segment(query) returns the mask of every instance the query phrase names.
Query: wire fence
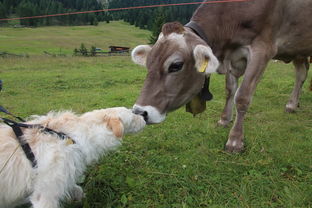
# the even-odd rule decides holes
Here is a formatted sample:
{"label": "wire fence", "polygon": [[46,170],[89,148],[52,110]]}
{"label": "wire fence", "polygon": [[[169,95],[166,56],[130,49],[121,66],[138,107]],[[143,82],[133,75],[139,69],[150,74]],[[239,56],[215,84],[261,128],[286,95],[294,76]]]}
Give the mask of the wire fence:
{"label": "wire fence", "polygon": [[11,21],[15,20],[32,19],[37,19],[42,18],[53,17],[64,16],[81,14],[96,13],[102,12],[117,11],[129,10],[138,9],[152,8],[161,7],[180,6],[192,5],[201,4],[209,4],[226,3],[247,2],[253,0],[214,0],[216,1],[201,2],[203,1],[197,2],[175,3],[173,4],[164,4],[152,5],[138,6],[121,8],[117,8],[105,9],[89,11],[71,12],[67,13],[51,14],[42,15],[36,16],[24,17],[8,18],[4,18],[0,19],[0,21]]}

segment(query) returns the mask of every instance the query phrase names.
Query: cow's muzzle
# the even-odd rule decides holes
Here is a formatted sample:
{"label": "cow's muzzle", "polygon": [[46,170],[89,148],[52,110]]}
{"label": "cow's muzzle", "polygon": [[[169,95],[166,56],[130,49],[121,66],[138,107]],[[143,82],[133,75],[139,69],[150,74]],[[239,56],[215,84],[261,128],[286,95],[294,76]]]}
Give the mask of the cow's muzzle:
{"label": "cow's muzzle", "polygon": [[138,108],[134,108],[133,111],[134,114],[139,115],[143,117],[146,123],[148,120],[148,112],[140,109]]}
{"label": "cow's muzzle", "polygon": [[135,114],[143,116],[143,117],[147,124],[153,124],[160,123],[165,120],[166,116],[166,114],[161,114],[155,107],[151,106],[146,106],[134,105],[132,110]]}

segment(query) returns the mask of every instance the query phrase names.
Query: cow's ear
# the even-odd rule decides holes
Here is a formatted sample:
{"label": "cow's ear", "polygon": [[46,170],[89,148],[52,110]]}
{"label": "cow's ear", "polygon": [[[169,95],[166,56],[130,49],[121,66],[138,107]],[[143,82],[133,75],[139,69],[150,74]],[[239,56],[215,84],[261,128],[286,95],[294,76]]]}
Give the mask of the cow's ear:
{"label": "cow's ear", "polygon": [[145,66],[146,66],[146,60],[148,55],[152,48],[151,46],[147,45],[140,45],[138,46],[133,50],[131,55],[132,57],[133,62],[140,65]]}
{"label": "cow's ear", "polygon": [[195,67],[199,72],[204,73],[207,75],[216,72],[218,67],[219,67],[219,62],[217,58],[214,55],[210,47],[208,46],[201,45],[197,45],[194,50]]}

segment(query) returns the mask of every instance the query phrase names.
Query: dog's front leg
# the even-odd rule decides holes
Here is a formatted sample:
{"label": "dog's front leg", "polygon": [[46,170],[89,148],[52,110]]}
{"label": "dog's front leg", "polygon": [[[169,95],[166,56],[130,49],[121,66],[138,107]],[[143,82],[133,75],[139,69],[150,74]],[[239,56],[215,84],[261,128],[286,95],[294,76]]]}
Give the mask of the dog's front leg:
{"label": "dog's front leg", "polygon": [[70,193],[71,198],[73,201],[77,201],[80,202],[85,196],[85,195],[82,188],[80,186],[76,185],[72,188],[72,189]]}
{"label": "dog's front leg", "polygon": [[44,191],[42,192],[34,192],[31,197],[30,200],[32,204],[32,208],[59,208],[59,201],[58,197],[52,197],[52,196],[47,194],[48,191]]}
{"label": "dog's front leg", "polygon": [[[70,172],[68,168],[66,173],[66,167],[69,166],[64,165],[63,161],[59,161],[59,163],[55,163],[53,164],[48,162],[46,163],[48,167],[54,167],[49,170],[45,167],[39,163],[38,164],[39,167],[37,177],[34,186],[34,191],[30,197],[30,201],[32,204],[33,208],[60,208],[60,201],[64,199],[68,194],[69,196],[68,190],[69,191],[70,184],[75,184],[70,179]],[[60,153],[58,153],[59,157],[64,156]],[[42,169],[39,168],[42,167]]]}

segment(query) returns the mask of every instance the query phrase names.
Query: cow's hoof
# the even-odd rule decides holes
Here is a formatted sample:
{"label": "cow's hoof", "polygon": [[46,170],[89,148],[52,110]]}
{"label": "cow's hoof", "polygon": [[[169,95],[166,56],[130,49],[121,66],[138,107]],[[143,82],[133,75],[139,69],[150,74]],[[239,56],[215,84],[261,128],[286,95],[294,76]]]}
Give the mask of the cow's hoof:
{"label": "cow's hoof", "polygon": [[299,106],[299,104],[295,105],[295,104],[288,103],[286,106],[285,111],[288,113],[295,113],[297,109]]}
{"label": "cow's hoof", "polygon": [[295,113],[296,112],[296,108],[291,107],[287,105],[285,109],[286,112],[289,113]]}
{"label": "cow's hoof", "polygon": [[244,151],[244,143],[242,141],[230,140],[226,143],[225,147],[225,151],[229,152],[230,153],[240,153]]}
{"label": "cow's hoof", "polygon": [[232,121],[224,120],[220,119],[217,124],[217,125],[221,127],[228,128],[231,122]]}
{"label": "cow's hoof", "polygon": [[285,112],[290,113],[295,113],[297,111],[295,109],[289,108],[286,107],[285,110]]}

